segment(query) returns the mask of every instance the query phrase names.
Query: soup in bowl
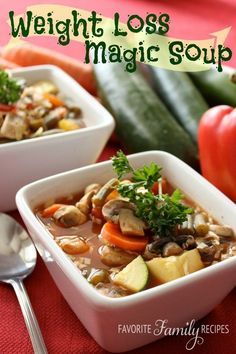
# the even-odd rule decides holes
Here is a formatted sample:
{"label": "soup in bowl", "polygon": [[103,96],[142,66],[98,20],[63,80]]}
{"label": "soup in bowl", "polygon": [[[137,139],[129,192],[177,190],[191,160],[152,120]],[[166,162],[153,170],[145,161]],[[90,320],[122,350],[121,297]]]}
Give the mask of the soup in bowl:
{"label": "soup in bowl", "polygon": [[[174,156],[162,151],[151,151],[128,156],[128,162],[133,170],[143,169],[143,165],[161,165],[160,177],[155,166],[152,170],[149,182],[153,182],[152,176],[159,178],[148,193],[144,190],[150,188],[149,183],[140,187],[139,192],[142,199],[150,196],[150,203],[158,201],[163,207],[172,210],[171,222],[153,222],[154,218],[147,219],[150,213],[135,207],[136,187],[134,183],[143,182],[141,177],[135,181],[132,170],[121,177],[112,169],[112,161],[100,163],[52,176],[23,187],[17,194],[17,206],[39,252],[58,287],[69,304],[82,323],[97,342],[108,351],[117,352],[131,350],[161,338],[165,334],[155,335],[155,324],[157,320],[168,320],[168,327],[184,327],[192,320],[198,320],[212,311],[234,287],[236,283],[236,259],[233,255],[235,242],[236,222],[235,204],[231,201],[195,171]],[[127,209],[129,217],[135,220],[132,234],[126,230],[131,226],[121,223],[124,211],[107,212],[115,200],[120,200],[123,206],[130,202],[132,206],[120,209]],[[150,324],[151,331],[140,335],[127,333],[118,331],[121,325]],[[67,218],[68,206],[76,209],[76,218]],[[104,192],[109,184],[119,188]],[[89,203],[89,208],[81,209],[86,199]],[[133,194],[121,195],[130,189]],[[120,259],[123,264],[111,263]],[[129,249],[124,249],[128,239]],[[114,214],[114,220],[108,220]],[[177,203],[177,211],[173,204]]]}

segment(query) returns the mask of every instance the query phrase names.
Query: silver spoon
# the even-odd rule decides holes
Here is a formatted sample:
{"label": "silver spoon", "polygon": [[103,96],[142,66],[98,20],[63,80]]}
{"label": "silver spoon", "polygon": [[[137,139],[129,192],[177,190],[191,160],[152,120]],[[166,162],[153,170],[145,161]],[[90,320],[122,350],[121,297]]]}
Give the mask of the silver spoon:
{"label": "silver spoon", "polygon": [[38,354],[47,353],[46,347],[40,331],[39,326],[22,280],[27,277],[33,270],[36,263],[37,254],[33,243],[25,230],[12,218],[6,214],[0,213],[0,281],[7,283],[12,285],[15,291],[23,313],[25,321],[31,340],[33,346],[34,352]]}

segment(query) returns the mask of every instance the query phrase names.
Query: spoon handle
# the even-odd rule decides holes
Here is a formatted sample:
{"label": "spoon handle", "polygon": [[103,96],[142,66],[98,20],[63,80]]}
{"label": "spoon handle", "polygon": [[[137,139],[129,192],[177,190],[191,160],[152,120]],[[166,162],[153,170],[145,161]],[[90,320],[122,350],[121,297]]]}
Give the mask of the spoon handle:
{"label": "spoon handle", "polygon": [[18,279],[11,280],[10,282],[14,289],[23,313],[25,322],[29,333],[34,351],[37,354],[47,354],[47,351],[42,335],[36,318],[31,304],[25,288],[23,283],[21,279],[17,278]]}

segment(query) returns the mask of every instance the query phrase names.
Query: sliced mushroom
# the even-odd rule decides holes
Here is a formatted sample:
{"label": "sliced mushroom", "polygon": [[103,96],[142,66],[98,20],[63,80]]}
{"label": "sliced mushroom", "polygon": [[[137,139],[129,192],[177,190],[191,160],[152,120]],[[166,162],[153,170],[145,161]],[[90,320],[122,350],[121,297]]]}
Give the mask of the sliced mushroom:
{"label": "sliced mushroom", "polygon": [[1,127],[0,132],[1,136],[9,139],[16,140],[18,140],[17,141],[22,139],[27,129],[27,127],[23,119],[15,115],[15,114],[10,113],[8,114],[7,114]]}
{"label": "sliced mushroom", "polygon": [[215,244],[220,244],[220,238],[215,232],[211,231],[209,231],[205,237],[204,240],[211,241]]}
{"label": "sliced mushroom", "polygon": [[222,251],[222,253],[229,253],[230,248],[232,247],[230,242],[226,241],[228,240],[222,240],[221,238],[220,243],[220,244]]}
{"label": "sliced mushroom", "polygon": [[118,248],[109,246],[107,245],[103,245],[105,246],[100,247],[99,252],[101,256],[101,262],[110,267],[116,267],[126,265],[132,261],[133,259],[137,257],[136,253],[127,252]]}
{"label": "sliced mushroom", "polygon": [[90,192],[90,191],[94,191],[94,193],[96,193],[101,189],[101,185],[97,183],[95,183],[88,185],[85,189],[84,194],[86,194]]}
{"label": "sliced mushroom", "polygon": [[96,191],[92,190],[86,194],[81,198],[79,202],[77,202],[75,206],[83,213],[86,215],[89,215],[90,212],[92,207],[92,198]]}
{"label": "sliced mushroom", "polygon": [[106,198],[109,194],[114,188],[116,186],[119,184],[119,180],[115,178],[114,178],[110,180],[106,183],[106,184],[102,186],[100,190],[93,196],[92,201],[92,202],[95,207],[99,206],[101,207],[104,203]]}
{"label": "sliced mushroom", "polygon": [[165,257],[166,257],[174,255],[178,255],[182,253],[183,253],[183,249],[175,242],[169,242],[165,244],[162,251],[162,256]]}
{"label": "sliced mushroom", "polygon": [[232,256],[236,256],[236,246],[232,246],[230,249],[230,255]]}
{"label": "sliced mushroom", "polygon": [[216,251],[214,255],[214,261],[220,261],[221,259],[222,249],[220,245],[215,245],[216,249]]}
{"label": "sliced mushroom", "polygon": [[213,244],[209,246],[202,242],[201,244],[197,246],[199,252],[201,256],[202,261],[207,265],[210,265],[215,259],[215,255],[218,250],[218,248],[217,246]]}
{"label": "sliced mushroom", "polygon": [[82,113],[82,111],[80,107],[68,104],[66,106],[69,111],[70,114],[74,114],[73,115],[74,118],[78,118],[81,117]]}
{"label": "sliced mushroom", "polygon": [[186,241],[182,244],[182,248],[185,250],[189,250],[193,249],[197,247],[197,244],[193,236],[189,236]]}
{"label": "sliced mushroom", "polygon": [[79,209],[72,205],[67,205],[60,208],[54,213],[53,217],[61,223],[66,227],[70,227],[80,225],[86,222],[87,220],[87,216],[79,210]]}
{"label": "sliced mushroom", "polygon": [[122,234],[127,235],[140,236],[144,236],[145,234],[144,232],[145,224],[144,222],[135,216],[133,210],[127,209],[125,209],[121,208],[119,214],[119,223]]}
{"label": "sliced mushroom", "polygon": [[149,249],[149,251],[153,253],[157,253],[157,254],[161,252],[161,250],[164,245],[165,244],[172,241],[172,238],[170,237],[161,237],[157,236],[155,240],[156,241],[154,241],[148,245]]}
{"label": "sliced mushroom", "polygon": [[155,252],[151,252],[150,249],[149,244],[148,244],[145,249],[145,250],[142,255],[145,260],[150,260],[156,257],[157,257],[158,253],[159,255],[161,251],[161,249],[159,253]]}
{"label": "sliced mushroom", "polygon": [[163,246],[169,242],[172,242],[172,237],[162,237],[156,236],[156,240],[151,243],[147,244],[147,245],[143,254],[143,257],[148,260],[149,260],[158,256],[161,256],[162,252]]}
{"label": "sliced mushroom", "polygon": [[58,107],[52,110],[45,116],[44,120],[44,124],[47,129],[57,128],[57,124],[61,119],[65,118],[68,112],[66,108],[64,107]]}
{"label": "sliced mushroom", "polygon": [[43,126],[43,118],[33,118],[35,119],[31,119],[29,122],[29,125],[31,129],[35,131],[39,129],[39,128]]}
{"label": "sliced mushroom", "polygon": [[111,221],[114,223],[118,223],[119,219],[120,210],[122,209],[126,209],[135,210],[135,209],[134,205],[130,202],[126,201],[122,199],[114,199],[107,202],[106,203],[103,207],[102,209],[102,213],[106,221]]}
{"label": "sliced mushroom", "polygon": [[197,244],[195,238],[191,235],[180,235],[175,238],[175,242],[181,246],[184,250],[190,250],[196,248]]}
{"label": "sliced mushroom", "polygon": [[214,232],[215,233],[219,236],[226,237],[232,237],[233,235],[233,231],[230,227],[222,225],[212,224],[209,227],[210,231]]}
{"label": "sliced mushroom", "polygon": [[194,227],[195,231],[198,236],[202,236],[206,235],[209,230],[209,225],[207,223],[205,215],[201,213],[199,213],[195,215],[194,220]]}

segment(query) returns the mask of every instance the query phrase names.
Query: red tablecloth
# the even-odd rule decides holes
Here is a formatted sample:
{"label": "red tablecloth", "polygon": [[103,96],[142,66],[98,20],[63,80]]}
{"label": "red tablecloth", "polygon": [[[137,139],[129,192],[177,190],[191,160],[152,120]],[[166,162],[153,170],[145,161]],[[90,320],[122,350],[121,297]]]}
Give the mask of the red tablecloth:
{"label": "red tablecloth", "polygon": [[[92,10],[100,11],[103,15],[108,15],[116,11],[122,12],[124,18],[128,13],[138,13],[142,15],[148,12],[155,12],[164,11],[170,13],[172,20],[171,35],[176,37],[197,39],[208,38],[208,34],[229,26],[233,26],[227,41],[233,51],[236,51],[236,34],[235,15],[236,5],[234,0],[213,0],[193,2],[186,0],[171,1],[139,0],[101,0],[96,2],[92,0],[82,0],[78,2],[71,0],[45,1],[39,2],[64,4]],[[24,282],[40,325],[49,353],[54,354],[72,353],[85,354],[101,354],[106,352],[96,344],[69,307],[55,285],[45,266],[39,257],[34,273]],[[28,354],[33,352],[21,311],[12,288],[0,283],[0,354]],[[227,325],[229,329],[229,334],[203,334],[204,342],[201,346],[197,345],[192,351],[196,354],[200,353],[229,354],[236,353],[236,321],[235,317],[236,301],[236,288],[207,316],[199,324],[220,325]],[[172,352],[180,354],[187,352],[185,346],[188,338],[182,336],[168,337],[132,352],[133,353],[157,353],[162,354]],[[25,4],[30,5],[40,1],[31,0],[16,4],[12,1],[5,2],[0,5],[6,11],[12,9],[25,9]],[[102,155],[101,160],[106,159],[114,153],[119,145],[110,142]],[[71,48],[57,48],[62,51],[69,50],[71,55],[78,56]],[[10,214],[20,221],[19,214],[15,211]],[[45,46],[52,47],[53,43],[45,39]],[[236,66],[236,56],[232,57],[231,66]],[[3,11],[1,15],[1,25],[3,20]],[[225,282],[222,278],[222,287]]]}

